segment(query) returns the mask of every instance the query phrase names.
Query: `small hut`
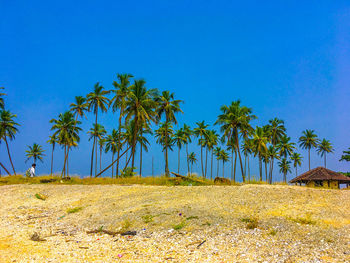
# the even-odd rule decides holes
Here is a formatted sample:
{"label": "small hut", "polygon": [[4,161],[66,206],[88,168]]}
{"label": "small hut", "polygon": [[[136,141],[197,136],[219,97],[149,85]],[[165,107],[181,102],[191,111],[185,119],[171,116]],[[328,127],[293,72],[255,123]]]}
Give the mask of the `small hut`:
{"label": "small hut", "polygon": [[338,189],[340,188],[339,184],[345,184],[350,185],[350,177],[344,176],[344,175],[325,168],[323,167],[318,167],[302,174],[291,180],[290,183],[295,183],[296,185],[300,185],[304,184],[307,186],[321,187],[326,188]]}

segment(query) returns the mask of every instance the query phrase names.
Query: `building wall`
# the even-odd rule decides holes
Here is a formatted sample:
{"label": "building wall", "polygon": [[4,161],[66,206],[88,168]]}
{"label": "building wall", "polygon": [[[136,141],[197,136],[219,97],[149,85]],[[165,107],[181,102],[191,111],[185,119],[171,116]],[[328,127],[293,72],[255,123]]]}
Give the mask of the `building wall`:
{"label": "building wall", "polygon": [[[339,184],[338,181],[329,181],[323,181],[323,184],[322,188],[333,189],[337,189],[339,188]],[[314,181],[311,181],[307,183],[307,186],[310,187],[322,187],[318,185],[316,186]],[[329,186],[328,183],[328,182],[329,182]]]}

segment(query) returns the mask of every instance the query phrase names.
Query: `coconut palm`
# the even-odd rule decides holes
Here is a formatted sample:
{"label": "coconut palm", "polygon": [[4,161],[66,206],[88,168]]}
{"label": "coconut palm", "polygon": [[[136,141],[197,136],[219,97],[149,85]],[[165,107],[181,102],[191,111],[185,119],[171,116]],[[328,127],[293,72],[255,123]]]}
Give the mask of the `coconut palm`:
{"label": "coconut palm", "polygon": [[[237,153],[236,144],[234,140],[234,137],[230,137],[232,138],[227,143],[227,150],[230,151],[231,151],[231,179],[234,183],[236,180],[236,169]],[[233,156],[234,154],[234,158]]]}
{"label": "coconut palm", "polygon": [[50,174],[52,177],[53,169],[53,155],[54,151],[56,142],[57,144],[57,139],[56,137],[52,135],[53,136],[49,136],[49,140],[46,142],[52,145],[51,160],[51,165]]}
{"label": "coconut palm", "polygon": [[317,151],[318,154],[322,157],[324,157],[324,165],[326,168],[326,157],[327,153],[333,153],[334,151],[333,147],[329,140],[323,139],[318,146]]}
{"label": "coconut palm", "polygon": [[217,145],[218,141],[218,135],[216,131],[214,130],[208,130],[208,135],[207,133],[208,140],[207,147],[208,149],[211,153],[211,181],[213,178],[213,160],[214,152],[213,150],[216,145]]}
{"label": "coconut palm", "polygon": [[[158,121],[164,114],[165,118],[165,122],[167,122],[177,124],[176,114],[179,113],[183,113],[183,112],[180,107],[181,100],[175,100],[174,95],[174,93],[170,93],[169,91],[163,91],[161,95],[156,97],[156,101],[158,105],[157,108]],[[167,162],[166,160],[166,175],[169,176],[168,160]],[[168,136],[165,136],[165,140],[166,140],[167,140]],[[166,157],[167,155],[167,148],[166,150]],[[165,141],[165,145],[166,144],[168,143]]]}
{"label": "coconut palm", "polygon": [[258,154],[259,162],[259,167],[260,181],[262,181],[262,157],[267,150],[267,146],[266,145],[268,142],[268,138],[265,133],[262,127],[256,127],[255,132],[253,136],[252,143],[253,148],[254,156],[257,156]]}
{"label": "coconut palm", "polygon": [[291,172],[291,168],[290,166],[291,162],[285,158],[283,158],[278,164],[280,168],[280,172],[283,173],[283,182],[286,183],[287,181],[286,177],[289,172]]}
{"label": "coconut palm", "polygon": [[343,151],[343,155],[342,155],[340,160],[338,161],[348,161],[346,162],[350,161],[350,148],[348,149],[349,151]]}
{"label": "coconut palm", "polygon": [[148,124],[153,121],[154,123],[156,120],[156,103],[154,99],[156,95],[157,91],[155,89],[147,90],[145,86],[146,81],[142,80],[135,80],[133,85],[131,85],[129,94],[127,98],[125,112],[125,120],[126,122],[133,119],[134,125],[134,132],[131,145],[132,169],[134,169],[134,163],[136,147],[137,140],[137,136],[143,124]]}
{"label": "coconut palm", "polygon": [[199,144],[201,147],[201,164],[202,174],[204,177],[205,173],[204,175],[203,158],[203,146],[202,142],[207,135],[207,130],[208,126],[203,120],[202,122],[198,122],[196,123],[197,127],[193,129],[194,134],[198,139],[199,137]]}
{"label": "coconut palm", "polygon": [[192,152],[188,155],[188,159],[187,157],[189,164],[190,162],[191,167],[190,168],[190,174],[192,174],[192,170],[193,164],[195,164],[197,162],[196,155],[194,152]]}
{"label": "coconut palm", "polygon": [[[110,100],[110,106],[112,106],[113,113],[119,109],[119,118],[118,133],[121,137],[122,120],[123,116],[124,117],[127,99],[130,91],[130,80],[134,76],[130,74],[117,74],[118,81],[114,81],[112,85],[116,88],[110,92],[114,93],[114,97]],[[119,170],[119,162],[121,146],[117,151],[117,169],[116,175],[118,178]],[[120,136],[119,140],[121,140]]]}
{"label": "coconut palm", "polygon": [[84,118],[83,117],[87,118],[85,112],[89,111],[88,110],[88,105],[85,98],[82,96],[76,96],[75,98],[75,102],[70,104],[70,110],[74,115],[77,121],[78,117]]}
{"label": "coconut palm", "polygon": [[188,125],[184,124],[182,129],[183,131],[183,135],[186,141],[185,143],[186,147],[186,153],[187,169],[188,173],[190,173],[190,170],[188,158],[189,154],[188,149],[188,144],[192,142],[192,140],[191,138],[193,134],[193,132]]}
{"label": "coconut palm", "polygon": [[40,145],[36,143],[34,143],[33,146],[28,146],[28,150],[24,151],[26,152],[26,156],[27,158],[25,162],[26,162],[32,158],[33,158],[34,164],[36,164],[37,160],[41,160],[39,161],[43,162],[43,156],[45,156],[44,151]]}
{"label": "coconut palm", "polygon": [[152,131],[148,125],[142,125],[144,126],[140,129],[140,133],[137,139],[138,144],[139,142],[140,148],[140,169],[139,167],[140,172],[139,176],[142,177],[142,155],[144,149],[147,153],[148,151],[148,145],[150,144],[148,140],[144,135],[147,134],[152,134]]}
{"label": "coconut palm", "polygon": [[[247,171],[248,169],[248,183],[250,180],[250,166],[249,157],[253,152],[252,148],[253,148],[252,142],[252,138],[251,140],[248,136],[248,138],[244,140],[242,146],[241,145],[241,150],[242,150],[245,157],[245,164],[244,173],[246,178]],[[247,170],[247,166],[248,164],[248,168]]]}
{"label": "coconut palm", "polygon": [[[115,155],[120,147],[121,147],[120,140],[119,140],[121,136],[119,135],[117,130],[113,129],[111,134],[107,135],[107,136],[105,139],[105,144],[106,142],[105,149],[105,153],[112,152],[112,163],[114,163],[114,158]],[[114,175],[114,164],[112,166],[112,179]]]}
{"label": "coconut palm", "polygon": [[268,183],[272,184],[272,171],[274,167],[274,159],[280,160],[280,155],[278,149],[272,145],[271,144],[268,148],[268,149],[267,153],[270,160],[269,165],[270,165],[269,170],[269,174]]}
{"label": "coconut palm", "polygon": [[[4,110],[5,109],[5,105],[3,96],[4,96],[7,94],[0,92],[0,109]],[[4,89],[4,87],[0,87],[0,90]]]}
{"label": "coconut palm", "polygon": [[163,146],[163,150],[165,159],[165,175],[169,177],[168,162],[168,149],[172,150],[172,147],[174,143],[173,137],[173,133],[172,124],[169,122],[163,122],[165,123],[160,123],[160,124],[159,128],[155,131],[155,135],[157,139],[157,141],[156,142]]}
{"label": "coconut palm", "polygon": [[220,153],[222,150],[222,148],[220,147],[215,147],[217,148],[213,149],[213,152],[216,158],[217,162],[217,173],[216,177],[220,176],[219,175],[219,159]]}
{"label": "coconut palm", "polygon": [[[107,111],[107,107],[109,104],[109,99],[105,96],[110,92],[106,90],[102,90],[105,89],[97,82],[94,86],[94,90],[87,95],[87,99],[86,101],[88,108],[88,110],[93,112],[95,115],[95,125],[99,124],[98,123],[98,111],[100,110],[102,113]],[[97,144],[96,137],[94,137],[93,146],[94,149],[95,147],[95,164],[97,163]],[[93,151],[91,158],[91,162],[90,177],[92,177],[93,165],[94,152]],[[95,165],[95,175],[96,177],[97,171],[97,165]]]}
{"label": "coconut palm", "polygon": [[292,155],[293,151],[296,149],[295,144],[296,143],[290,142],[291,138],[286,136],[282,136],[284,137],[281,137],[279,142],[278,142],[277,146],[276,146],[279,151],[280,155],[281,156],[285,158],[286,158],[291,155]]}
{"label": "coconut palm", "polygon": [[98,142],[100,153],[100,160],[99,165],[100,167],[99,172],[101,172],[102,166],[102,154],[105,144],[105,137],[104,137],[106,133],[105,133],[102,138],[103,139],[98,140]]}
{"label": "coconut palm", "polygon": [[319,142],[319,140],[314,132],[314,130],[306,130],[301,133],[303,134],[299,139],[300,147],[301,147],[308,150],[309,169],[310,170],[311,168],[311,164],[310,151],[312,148],[316,148]]}
{"label": "coconut palm", "polygon": [[[104,126],[95,123],[92,128],[88,131],[89,136],[90,134],[89,141],[92,139],[97,142],[102,141],[106,133]],[[93,148],[98,146],[94,144],[92,150],[92,154],[95,152],[93,151],[97,149]],[[95,168],[97,167],[97,156],[96,154],[95,163]],[[96,178],[97,174],[96,168],[95,171],[95,176]],[[90,177],[92,176],[90,173]]]}
{"label": "coconut palm", "polygon": [[16,175],[15,169],[12,160],[9,148],[8,139],[11,141],[16,138],[15,137],[15,136],[18,131],[17,125],[18,126],[20,125],[13,120],[18,116],[16,115],[11,113],[10,111],[6,110],[2,110],[0,113],[0,140],[4,140],[5,143],[7,148],[7,151],[12,168],[15,175]]}
{"label": "coconut palm", "polygon": [[81,140],[78,134],[81,129],[78,125],[82,123],[79,121],[75,121],[72,113],[68,111],[64,113],[59,114],[58,119],[53,119],[49,122],[54,124],[51,129],[55,131],[52,136],[53,136],[57,139],[57,143],[64,147],[64,162],[62,171],[61,176],[69,176],[68,167],[68,160],[67,149],[70,147],[76,147],[78,142]]}
{"label": "coconut palm", "polygon": [[301,166],[302,158],[300,154],[299,153],[295,153],[295,151],[290,158],[293,162],[293,166],[295,167],[296,171],[296,177],[298,176],[298,172],[297,169],[299,165],[299,167]]}
{"label": "coconut palm", "polygon": [[250,125],[250,121],[257,118],[252,113],[252,109],[241,105],[239,100],[233,102],[228,106],[225,105],[220,108],[222,114],[219,115],[216,124],[221,125],[221,130],[226,138],[228,143],[232,136],[236,146],[236,150],[238,154],[240,163],[243,182],[245,182],[245,176],[243,170],[243,165],[241,156],[240,152],[239,139],[239,135],[243,129],[247,129]]}
{"label": "coconut palm", "polygon": [[223,178],[225,177],[224,174],[224,166],[225,162],[228,162],[229,158],[229,157],[228,153],[224,150],[221,150],[219,155],[218,158],[219,158],[218,160],[222,161],[223,165]]}
{"label": "coconut palm", "polygon": [[182,128],[181,128],[175,132],[174,135],[174,143],[177,145],[178,149],[178,172],[177,170],[178,174],[180,170],[180,151],[182,147],[186,142],[186,137],[184,133]]}

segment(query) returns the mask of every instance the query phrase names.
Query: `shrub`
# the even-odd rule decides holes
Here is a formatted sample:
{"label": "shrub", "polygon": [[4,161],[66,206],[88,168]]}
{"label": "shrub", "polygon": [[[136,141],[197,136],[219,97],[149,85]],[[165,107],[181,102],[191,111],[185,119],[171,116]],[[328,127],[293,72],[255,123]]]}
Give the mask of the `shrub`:
{"label": "shrub", "polygon": [[253,229],[257,228],[259,223],[258,218],[254,217],[245,217],[247,218],[242,218],[241,221],[245,223],[247,223],[246,228],[249,229]]}
{"label": "shrub", "polygon": [[173,226],[174,231],[175,230],[179,230],[183,228],[183,226],[184,228],[186,224],[185,221],[182,221],[182,222],[178,224]]}
{"label": "shrub", "polygon": [[39,193],[36,193],[35,196],[36,198],[42,200],[46,200],[47,198],[48,197],[44,195]]}
{"label": "shrub", "polygon": [[67,213],[69,214],[78,212],[82,210],[84,208],[80,207],[74,207],[76,208],[71,208],[67,209]]}

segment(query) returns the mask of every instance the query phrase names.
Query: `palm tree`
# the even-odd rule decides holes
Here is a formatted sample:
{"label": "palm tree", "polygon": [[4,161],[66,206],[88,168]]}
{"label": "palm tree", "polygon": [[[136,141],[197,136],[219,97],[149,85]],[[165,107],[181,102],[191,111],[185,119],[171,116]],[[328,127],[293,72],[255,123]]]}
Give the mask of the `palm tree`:
{"label": "palm tree", "polygon": [[258,155],[259,159],[259,167],[260,181],[262,181],[262,157],[267,150],[267,148],[266,144],[268,143],[268,139],[262,127],[256,127],[255,132],[253,136],[252,142],[253,148],[254,156]]}
{"label": "palm tree", "polygon": [[102,166],[102,155],[103,149],[105,145],[105,140],[104,135],[107,133],[104,133],[102,139],[98,140],[99,149],[100,151],[100,161],[99,166],[100,164],[100,168],[99,172],[101,172]]}
{"label": "palm tree", "polygon": [[350,161],[350,148],[348,149],[349,151],[343,151],[343,155],[342,155],[340,160],[338,161],[348,161],[346,162]]}
{"label": "palm tree", "polygon": [[70,110],[74,115],[77,121],[78,116],[79,117],[83,118],[83,117],[87,118],[85,114],[86,111],[88,111],[88,105],[85,98],[82,96],[76,96],[75,98],[75,102],[70,104]]}
{"label": "palm tree", "polygon": [[219,165],[220,153],[222,150],[222,148],[220,147],[216,147],[213,151],[213,152],[215,155],[217,162],[217,175],[216,177],[220,176],[219,175]]}
{"label": "palm tree", "polygon": [[213,178],[213,160],[214,152],[213,150],[216,145],[217,145],[218,141],[218,135],[216,131],[214,130],[209,130],[208,133],[208,141],[207,145],[208,149],[211,153],[211,181]]}
{"label": "palm tree", "polygon": [[166,123],[161,123],[159,127],[155,132],[155,135],[157,139],[157,143],[161,144],[163,147],[163,152],[165,153],[164,158],[165,156],[165,175],[168,176],[169,176],[168,164],[168,158],[167,153],[168,155],[168,149],[172,150],[172,147],[174,143],[173,136],[174,135],[173,133],[172,124],[169,122],[164,122]]}
{"label": "palm tree", "polygon": [[198,139],[199,136],[199,144],[201,147],[201,161],[202,175],[204,176],[203,159],[203,144],[201,143],[203,140],[207,135],[207,130],[206,130],[208,126],[203,120],[202,122],[198,122],[196,123],[197,127],[193,130],[195,135]]}
{"label": "palm tree", "polygon": [[[105,149],[105,153],[110,152],[112,152],[112,164],[114,161],[114,157],[120,147],[121,147],[120,140],[119,140],[121,136],[119,135],[117,130],[113,129],[111,134],[108,135],[105,140],[106,144]],[[112,166],[112,179],[114,175],[114,163]]]}
{"label": "palm tree", "polygon": [[286,136],[284,136],[280,138],[280,140],[277,145],[277,149],[279,150],[280,156],[282,156],[285,158],[286,158],[292,154],[295,149],[295,143],[291,142],[290,143],[291,138]]}
{"label": "palm tree", "polygon": [[[109,100],[106,96],[109,92],[110,91],[103,90],[103,86],[102,86],[97,82],[94,87],[94,91],[89,93],[87,96],[86,104],[87,102],[88,110],[90,111],[92,110],[95,115],[95,125],[99,124],[98,123],[98,112],[100,109],[102,113],[107,111],[107,107],[109,104]],[[97,160],[97,144],[96,137],[94,137],[93,146],[94,149],[95,147],[95,157]],[[91,161],[90,177],[92,177],[94,152],[93,154],[92,152]],[[95,165],[95,177],[97,173],[97,165]],[[97,163],[96,160],[95,163]]]}
{"label": "palm tree", "polygon": [[[121,136],[122,120],[123,116],[124,117],[127,99],[130,91],[130,80],[134,76],[130,74],[117,74],[117,77],[119,81],[119,83],[116,81],[112,82],[115,89],[111,91],[115,94],[114,95],[110,102],[110,106],[112,106],[113,113],[119,109],[119,117],[118,134]],[[119,162],[121,146],[117,151],[117,160],[116,177],[118,177],[119,171]],[[119,141],[121,141],[121,137],[119,137]]]}
{"label": "palm tree", "polygon": [[[105,129],[102,125],[98,124],[95,123],[92,128],[88,131],[89,136],[90,134],[89,142],[92,138],[95,141],[99,141],[103,140],[105,133],[106,135],[106,131]],[[98,147],[94,145],[93,145],[92,152],[93,155],[95,149],[95,151],[97,150],[93,147]],[[97,156],[96,154],[95,163],[95,169],[97,166]],[[95,178],[97,174],[96,168],[95,171]],[[90,177],[92,176],[91,174]]]}
{"label": "palm tree", "polygon": [[42,162],[43,162],[44,151],[40,145],[36,143],[34,143],[33,146],[28,146],[29,149],[24,152],[26,152],[26,156],[27,158],[25,162],[26,162],[31,158],[33,158],[34,162],[35,165],[36,163],[36,161],[39,160]]}
{"label": "palm tree", "polygon": [[57,140],[57,142],[64,147],[64,162],[62,171],[61,176],[69,176],[68,169],[68,153],[67,149],[70,147],[75,147],[80,140],[80,138],[78,134],[81,129],[78,125],[82,123],[79,121],[75,121],[72,113],[68,111],[64,113],[59,114],[58,119],[53,119],[49,122],[54,124],[51,129],[55,131],[53,135]]}
{"label": "palm tree", "polygon": [[133,118],[134,126],[134,132],[132,140],[132,149],[131,153],[132,161],[132,169],[134,169],[134,163],[136,147],[137,140],[137,136],[140,130],[140,127],[146,123],[155,122],[156,120],[156,111],[155,113],[156,103],[154,99],[157,92],[155,89],[147,90],[145,86],[146,81],[142,80],[135,80],[133,85],[130,87],[130,91],[127,98],[125,112],[126,116],[125,119],[125,123]]}
{"label": "palm tree", "polygon": [[[246,139],[245,139],[241,147],[245,157],[245,164],[244,173],[246,178],[247,170],[248,170],[248,178],[248,182],[250,182],[250,166],[249,157],[253,152],[253,150],[252,139],[248,138]],[[247,168],[247,163],[248,165],[248,169]]]}
{"label": "palm tree", "polygon": [[287,181],[286,176],[290,171],[291,173],[291,169],[290,164],[292,163],[285,158],[284,158],[279,162],[280,172],[283,173],[283,182],[286,183]]}
{"label": "palm tree", "polygon": [[221,130],[227,138],[228,143],[231,137],[236,145],[236,149],[239,157],[243,182],[245,182],[245,178],[243,170],[243,165],[241,156],[240,152],[239,139],[239,133],[241,133],[242,129],[247,129],[250,125],[250,121],[256,119],[256,116],[252,114],[252,109],[244,106],[240,106],[240,100],[232,102],[230,106],[222,105],[221,110],[222,114],[219,115],[216,124],[221,124]]}
{"label": "palm tree", "polygon": [[[165,115],[165,122],[174,123],[175,125],[177,124],[176,113],[183,113],[183,112],[180,107],[181,100],[175,100],[174,95],[174,93],[170,93],[169,91],[163,91],[161,95],[156,97],[157,106],[157,110],[158,120],[163,116],[161,115]],[[166,160],[166,175],[169,176],[168,160],[167,162]],[[166,140],[167,140],[168,136],[165,136],[165,140]],[[166,149],[166,159],[167,157],[167,147]],[[165,141],[165,145],[166,144],[168,143]]]}
{"label": "palm tree", "polygon": [[[231,138],[227,143],[227,150],[230,151],[231,151],[231,179],[234,183],[236,180],[236,169],[237,153],[236,144],[234,140],[232,139],[235,137],[231,137]],[[233,159],[233,154],[236,157],[234,158]]]}
{"label": "palm tree", "polygon": [[220,158],[217,160],[221,160],[223,164],[223,178],[225,177],[224,174],[224,167],[225,161],[226,163],[229,159],[229,156],[227,152],[225,150],[221,150],[218,158]]}
{"label": "palm tree", "polygon": [[194,152],[192,152],[188,155],[188,159],[187,157],[189,163],[191,164],[190,170],[190,174],[192,174],[192,170],[193,164],[195,164],[197,161],[196,156]]}
{"label": "palm tree", "polygon": [[317,151],[318,154],[322,157],[324,157],[324,165],[326,169],[326,157],[327,153],[333,153],[334,151],[333,147],[329,140],[323,139],[318,146]]}
{"label": "palm tree", "polygon": [[183,131],[183,135],[186,141],[185,143],[186,147],[186,152],[187,168],[189,174],[190,172],[190,170],[188,158],[189,155],[188,150],[188,144],[192,142],[192,140],[191,138],[193,134],[193,132],[188,125],[184,124],[182,129]]}
{"label": "palm tree", "polygon": [[53,169],[53,155],[55,147],[55,145],[57,142],[57,138],[54,136],[49,136],[49,140],[46,142],[52,145],[51,161],[51,165],[50,174],[52,177]]}
{"label": "palm tree", "polygon": [[12,160],[10,153],[8,142],[7,138],[11,140],[15,139],[15,135],[18,131],[18,129],[19,128],[15,127],[20,125],[13,120],[13,119],[17,117],[17,115],[11,113],[10,111],[6,110],[2,110],[0,113],[0,139],[4,140],[6,145],[9,158],[14,174],[16,175],[15,169]]}
{"label": "palm tree", "polygon": [[312,148],[316,148],[319,142],[319,140],[314,132],[314,130],[306,130],[301,133],[303,134],[299,139],[300,147],[301,147],[308,150],[309,167],[309,171],[311,168],[310,155],[310,151]]}
{"label": "palm tree", "polygon": [[272,171],[274,167],[274,159],[280,160],[280,155],[278,149],[272,145],[271,144],[268,148],[268,149],[267,153],[270,160],[269,175],[268,183],[272,184]]}
{"label": "palm tree", "polygon": [[[4,96],[7,94],[0,92],[0,109],[4,110],[5,108],[5,106],[3,96]],[[0,87],[0,90],[4,89],[4,87]]]}
{"label": "palm tree", "polygon": [[174,137],[174,143],[177,145],[178,149],[178,172],[177,170],[178,174],[180,170],[180,151],[182,147],[186,142],[186,136],[185,136],[182,128],[181,128],[175,132]]}
{"label": "palm tree", "polygon": [[299,166],[300,168],[301,164],[302,158],[300,154],[299,153],[295,153],[295,151],[290,158],[293,162],[293,166],[295,167],[296,171],[296,176],[297,178],[298,174],[297,168]]}
{"label": "palm tree", "polygon": [[144,126],[140,129],[140,133],[137,139],[138,144],[139,142],[140,148],[140,169],[139,167],[140,172],[139,176],[142,177],[142,154],[144,149],[147,153],[148,151],[148,145],[150,144],[148,140],[144,135],[145,134],[152,134],[152,130],[150,128],[146,123],[145,125],[141,125]]}

